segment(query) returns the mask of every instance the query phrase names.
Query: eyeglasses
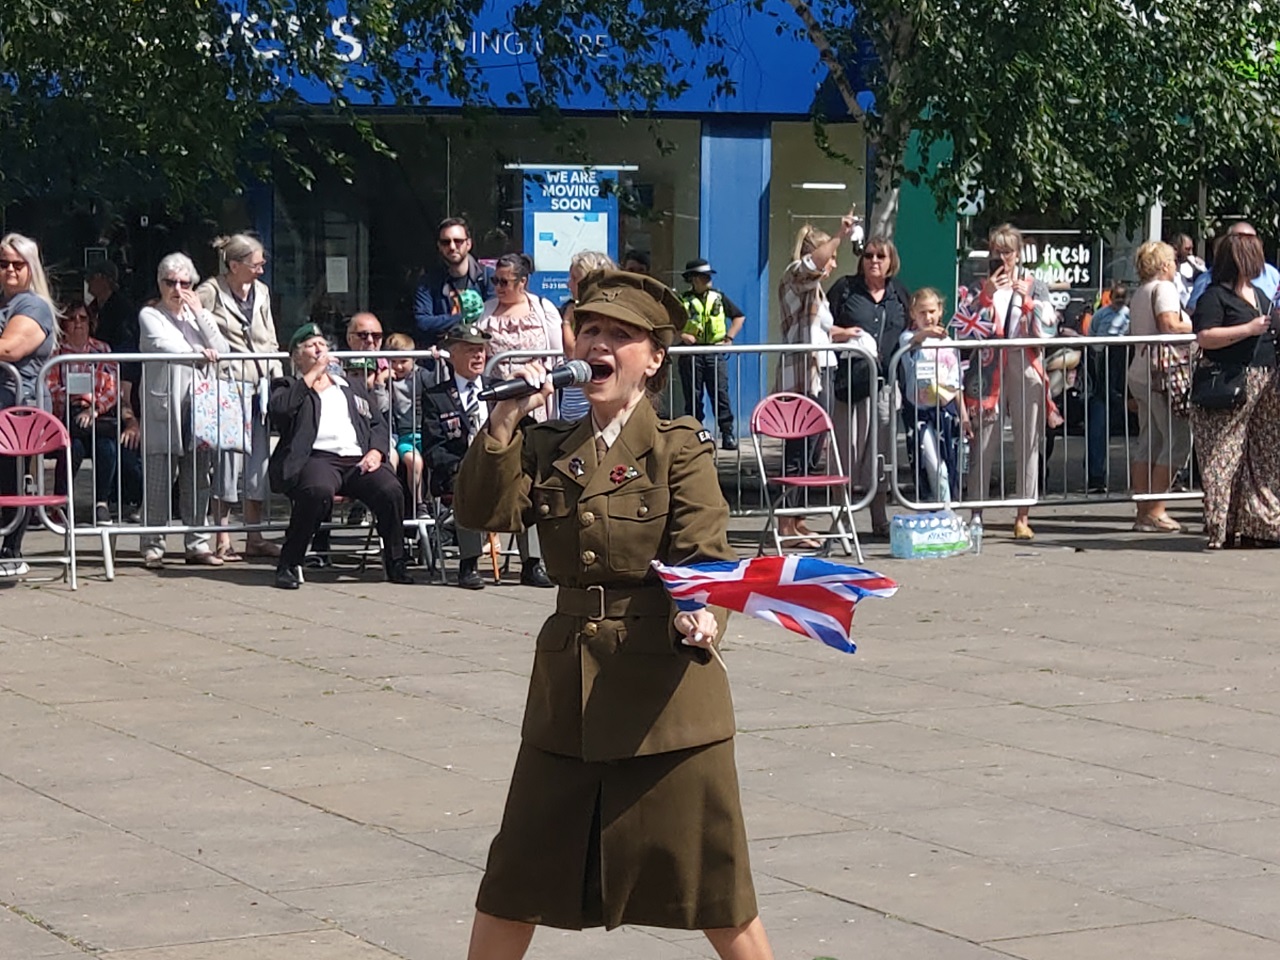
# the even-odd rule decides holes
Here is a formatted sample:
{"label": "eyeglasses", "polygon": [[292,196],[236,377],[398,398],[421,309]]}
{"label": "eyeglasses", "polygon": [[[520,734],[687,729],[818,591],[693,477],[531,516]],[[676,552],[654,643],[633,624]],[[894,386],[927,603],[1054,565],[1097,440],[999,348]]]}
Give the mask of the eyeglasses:
{"label": "eyeglasses", "polygon": [[15,272],[20,272],[28,266],[26,260],[0,260],[0,271],[9,269]]}
{"label": "eyeglasses", "polygon": [[493,282],[496,287],[503,288],[510,286],[517,286],[524,281],[522,278],[494,278]]}
{"label": "eyeglasses", "polygon": [[192,284],[190,280],[179,280],[171,278],[163,278],[160,282],[165,286],[171,288],[176,288],[187,289],[191,288]]}
{"label": "eyeglasses", "polygon": [[262,261],[252,262],[247,258],[237,261],[251,268],[256,270],[265,268],[267,262],[265,258]]}
{"label": "eyeglasses", "polygon": [[78,313],[69,316],[65,318],[64,323],[68,325],[75,324],[86,324],[90,322],[88,314]]}
{"label": "eyeglasses", "polygon": [[354,331],[353,336],[362,341],[373,342],[380,342],[383,338],[383,334],[379,332],[363,331]]}
{"label": "eyeglasses", "polygon": [[438,241],[438,245],[443,247],[462,246],[469,242],[469,238],[440,238]]}

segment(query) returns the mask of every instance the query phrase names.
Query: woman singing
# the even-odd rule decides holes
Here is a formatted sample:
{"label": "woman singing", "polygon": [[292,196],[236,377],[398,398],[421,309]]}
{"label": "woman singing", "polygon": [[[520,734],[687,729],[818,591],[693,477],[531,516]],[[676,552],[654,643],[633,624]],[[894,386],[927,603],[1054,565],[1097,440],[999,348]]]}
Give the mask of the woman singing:
{"label": "woman singing", "polygon": [[[519,750],[500,831],[493,842],[479,893],[469,953],[471,960],[520,960],[538,924],[570,929],[631,924],[702,930],[724,960],[772,960],[751,880],[734,757],[734,717],[726,674],[706,649],[721,635],[724,618],[707,609],[678,614],[649,567],[652,560],[678,564],[737,559],[726,538],[728,511],[719,487],[711,438],[694,419],[659,420],[647,396],[662,385],[668,349],[687,317],[675,293],[650,277],[605,270],[584,277],[574,316],[574,356],[591,364],[592,380],[584,387],[591,413],[579,421],[532,424],[526,417],[551,395],[550,383],[526,398],[498,403],[462,463],[456,483],[457,522],[474,530],[517,531],[537,523],[549,575],[559,586],[556,611],[542,626],[537,643]],[[519,374],[535,385],[544,379],[538,368],[524,367]]]}

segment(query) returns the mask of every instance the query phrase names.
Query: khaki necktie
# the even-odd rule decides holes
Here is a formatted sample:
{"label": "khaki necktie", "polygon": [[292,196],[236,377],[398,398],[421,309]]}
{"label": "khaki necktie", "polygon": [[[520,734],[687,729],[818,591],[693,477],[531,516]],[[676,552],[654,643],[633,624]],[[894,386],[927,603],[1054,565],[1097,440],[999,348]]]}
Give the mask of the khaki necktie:
{"label": "khaki necktie", "polygon": [[603,465],[607,457],[608,447],[603,437],[598,435],[595,440],[595,449],[597,466]]}

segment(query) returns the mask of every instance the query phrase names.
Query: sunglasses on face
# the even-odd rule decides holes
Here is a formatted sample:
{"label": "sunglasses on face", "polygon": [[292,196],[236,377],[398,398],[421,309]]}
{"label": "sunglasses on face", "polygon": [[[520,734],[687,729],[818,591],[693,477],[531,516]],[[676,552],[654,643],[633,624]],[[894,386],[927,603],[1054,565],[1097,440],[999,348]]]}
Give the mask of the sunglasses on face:
{"label": "sunglasses on face", "polygon": [[29,265],[23,260],[9,260],[0,260],[0,270],[4,270],[9,269],[19,273]]}
{"label": "sunglasses on face", "polygon": [[511,286],[517,286],[523,281],[519,278],[495,278],[493,282],[496,287],[503,288]]}
{"label": "sunglasses on face", "polygon": [[888,260],[888,254],[884,252],[864,252],[864,258],[872,260]]}
{"label": "sunglasses on face", "polygon": [[440,238],[438,241],[438,245],[442,247],[462,246],[468,242],[468,238]]}
{"label": "sunglasses on face", "polygon": [[86,324],[90,322],[90,317],[86,314],[75,314],[66,318],[64,322],[68,325],[75,324]]}
{"label": "sunglasses on face", "polygon": [[160,281],[163,285],[171,289],[175,288],[186,289],[190,289],[192,285],[191,280],[180,280],[169,278],[165,278]]}
{"label": "sunglasses on face", "polygon": [[383,334],[378,332],[362,331],[356,331],[353,336],[362,341],[377,342],[382,341]]}

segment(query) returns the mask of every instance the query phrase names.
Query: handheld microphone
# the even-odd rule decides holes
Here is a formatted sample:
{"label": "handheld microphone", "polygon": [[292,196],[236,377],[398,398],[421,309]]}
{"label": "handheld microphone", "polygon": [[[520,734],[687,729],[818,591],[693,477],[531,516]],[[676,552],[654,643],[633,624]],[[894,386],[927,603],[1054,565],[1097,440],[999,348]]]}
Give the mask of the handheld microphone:
{"label": "handheld microphone", "polygon": [[[478,393],[478,400],[486,402],[496,402],[512,399],[518,399],[539,392],[540,388],[531,387],[525,379],[518,378],[500,382]],[[549,377],[551,384],[557,389],[589,382],[592,375],[590,365],[582,360],[572,360],[552,371]]]}

